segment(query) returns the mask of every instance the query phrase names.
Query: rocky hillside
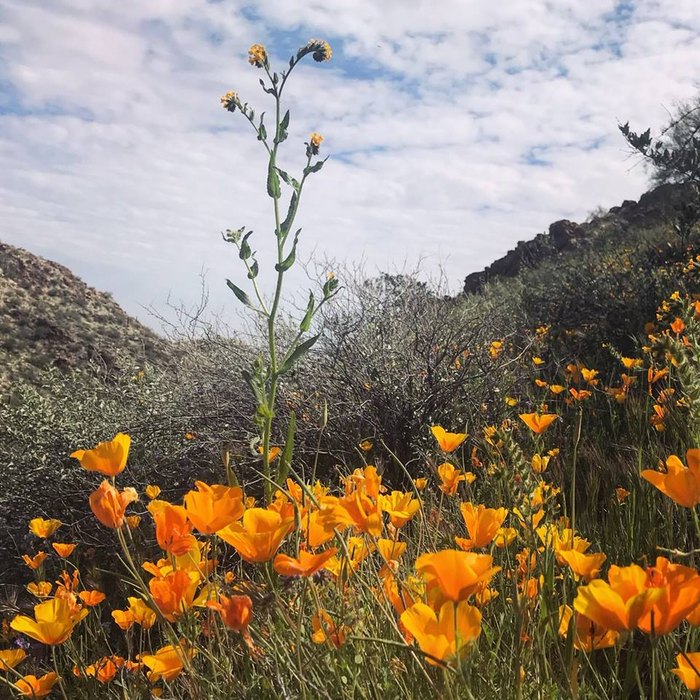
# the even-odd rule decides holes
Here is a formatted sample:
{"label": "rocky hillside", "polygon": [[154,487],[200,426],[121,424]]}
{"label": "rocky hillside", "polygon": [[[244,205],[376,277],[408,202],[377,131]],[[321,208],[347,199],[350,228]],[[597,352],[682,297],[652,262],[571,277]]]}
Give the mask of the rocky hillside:
{"label": "rocky hillside", "polygon": [[113,300],[110,295],[91,288],[63,266],[36,256],[22,249],[0,243],[0,389],[6,392],[17,379],[35,380],[41,370],[54,366],[62,370],[91,366],[108,375],[124,366],[158,361],[165,357],[165,341],[125,313]]}
{"label": "rocky hillside", "polygon": [[575,250],[591,246],[597,241],[623,235],[629,231],[637,231],[651,228],[677,218],[684,206],[698,206],[698,196],[696,190],[690,185],[666,184],[642,195],[638,202],[626,200],[619,206],[611,208],[607,213],[593,217],[590,221],[580,224],[567,220],[560,220],[550,225],[548,233],[540,233],[531,240],[518,243],[515,248],[483,270],[469,274],[465,279],[464,294],[472,294],[481,291],[487,282],[494,279],[515,277],[523,270],[537,267],[542,263]]}

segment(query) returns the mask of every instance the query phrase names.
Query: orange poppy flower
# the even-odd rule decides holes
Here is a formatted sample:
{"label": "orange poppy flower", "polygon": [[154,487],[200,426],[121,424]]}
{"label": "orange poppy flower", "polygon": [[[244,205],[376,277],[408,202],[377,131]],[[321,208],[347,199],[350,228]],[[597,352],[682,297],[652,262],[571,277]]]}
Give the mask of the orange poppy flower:
{"label": "orange poppy flower", "polygon": [[541,434],[559,417],[557,414],[539,413],[528,413],[518,415],[528,427],[536,434]]}
{"label": "orange poppy flower", "polygon": [[653,606],[639,619],[638,628],[647,633],[652,633],[658,636],[667,634],[674,630],[684,618],[694,611],[700,599],[700,576],[695,569],[670,562],[665,557],[657,557],[655,566],[646,568],[647,579],[646,584],[650,590],[661,590],[661,594],[656,597]]}
{"label": "orange poppy flower", "polygon": [[17,615],[10,623],[12,629],[28,636],[44,644],[51,645],[61,644],[69,638],[75,626],[88,614],[88,610],[76,606],[65,598],[55,598],[35,605],[34,608],[34,619],[24,615]]}
{"label": "orange poppy flower", "polygon": [[433,665],[440,665],[439,661],[447,661],[461,654],[469,644],[477,638],[481,631],[481,614],[479,610],[465,601],[456,604],[451,601],[445,601],[437,614],[431,607],[420,602],[414,604],[403,612],[400,617],[401,623],[406,630],[417,642],[421,650],[427,654],[427,662]]}
{"label": "orange poppy flower", "polygon": [[671,455],[666,461],[666,473],[648,469],[641,472],[641,476],[670,498],[683,507],[692,508],[700,503],[700,449],[689,449],[686,454],[687,469],[676,455]]}
{"label": "orange poppy flower", "polygon": [[68,558],[72,554],[75,549],[77,545],[68,543],[52,543],[52,547],[61,558]]}
{"label": "orange poppy flower", "polygon": [[145,489],[144,492],[148,499],[152,500],[158,498],[161,492],[161,488],[157,485],[148,484]]}
{"label": "orange poppy flower", "polygon": [[131,530],[135,530],[139,527],[142,520],[141,516],[137,515],[125,516],[125,521],[128,526]]}
{"label": "orange poppy flower", "polygon": [[5,650],[0,650],[0,671],[6,671],[9,669],[13,669],[26,658],[27,654],[23,649],[7,649]]}
{"label": "orange poppy flower", "polygon": [[392,491],[390,496],[379,496],[379,498],[382,510],[387,513],[393,526],[397,528],[403,527],[416,513],[420,508],[420,501],[414,498],[412,493],[407,493],[399,491]]}
{"label": "orange poppy flower", "polygon": [[476,478],[474,474],[470,472],[465,472],[454,467],[451,463],[446,462],[437,467],[437,472],[441,482],[439,487],[446,495],[453,496],[457,494],[459,483],[464,482],[471,484]]}
{"label": "orange poppy flower", "polygon": [[111,682],[117,674],[118,667],[114,660],[110,657],[103,657],[103,658],[85,667],[83,673],[78,667],[74,668],[74,675],[87,677],[97,679],[100,683],[105,684]]}
{"label": "orange poppy flower", "polygon": [[470,502],[460,504],[460,510],[469,534],[469,539],[454,537],[457,544],[462,550],[479,549],[485,547],[493,541],[507,514],[507,510],[503,508],[494,509],[488,508],[481,504],[476,506]]}
{"label": "orange poppy flower", "polygon": [[230,629],[237,632],[245,632],[252,619],[253,611],[253,604],[251,598],[246,595],[234,595],[230,597],[221,595],[218,601],[208,601],[207,607],[218,611],[225,625]]}
{"label": "orange poppy flower", "polygon": [[230,487],[222,485],[209,485],[200,481],[195,481],[196,491],[192,490],[187,493],[184,499],[188,517],[198,531],[204,534],[213,534],[239,519],[243,515],[244,509],[242,489],[238,487]]}
{"label": "orange poppy flower", "polygon": [[561,549],[557,553],[569,566],[576,576],[582,578],[587,582],[599,576],[601,568],[607,557],[602,553],[587,554],[573,549]]}
{"label": "orange poppy flower", "polygon": [[616,498],[620,504],[624,503],[626,499],[630,496],[630,491],[622,487],[616,487],[615,490]]}
{"label": "orange poppy flower", "polygon": [[424,477],[420,477],[415,479],[413,483],[415,487],[418,491],[422,491],[427,487],[428,483],[428,479]]}
{"label": "orange poppy flower", "polygon": [[700,652],[693,652],[691,653],[679,653],[676,658],[678,666],[671,671],[679,677],[688,690],[692,692],[700,691]]}
{"label": "orange poppy flower", "polygon": [[439,593],[445,599],[457,602],[467,599],[481,588],[486,586],[491,579],[501,568],[492,566],[493,560],[491,556],[458,550],[447,549],[434,553],[427,553],[416,558],[415,569],[426,581],[429,598],[432,591],[434,598]]}
{"label": "orange poppy flower", "polygon": [[113,619],[120,628],[125,631],[129,629],[134,624],[138,624],[144,629],[149,629],[156,623],[157,615],[142,599],[134,597],[128,597],[129,608],[125,610],[113,610],[111,614]]}
{"label": "orange poppy flower", "polygon": [[84,469],[101,473],[106,476],[113,477],[124,471],[128,457],[131,439],[129,435],[118,433],[113,440],[99,443],[96,447],[90,450],[77,450],[69,456],[78,460]]}
{"label": "orange poppy flower", "polygon": [[568,637],[571,626],[571,621],[573,616],[573,644],[575,648],[589,653],[594,650],[608,648],[614,646],[619,636],[618,632],[604,628],[594,622],[581,613],[575,613],[570,606],[562,605],[559,610],[560,618],[559,634],[563,637]]}
{"label": "orange poppy flower", "polygon": [[[282,449],[278,446],[270,446],[268,452],[268,459],[270,463],[274,461],[282,452]],[[261,455],[263,454],[264,450],[263,446],[259,445],[257,448],[257,452]]]}
{"label": "orange poppy flower", "polygon": [[47,556],[45,552],[41,551],[32,557],[28,555],[22,555],[22,558],[25,563],[30,569],[35,570],[41,567]]}
{"label": "orange poppy flower", "polygon": [[301,517],[300,529],[302,536],[302,540],[306,546],[313,548],[320,546],[324,544],[334,537],[335,533],[335,528],[341,525],[341,519],[337,514],[334,505],[322,505],[321,510],[305,511]]}
{"label": "orange poppy flower", "polygon": [[545,472],[548,466],[551,457],[547,455],[543,456],[538,453],[533,455],[531,462],[531,466],[534,473],[540,474]]}
{"label": "orange poppy flower", "polygon": [[349,629],[346,625],[336,625],[331,616],[324,610],[319,610],[313,616],[311,621],[312,627],[312,641],[317,644],[327,643],[334,647],[339,648],[345,643]]}
{"label": "orange poppy flower", "polygon": [[431,431],[441,449],[446,453],[450,453],[456,450],[464,441],[467,437],[467,433],[453,433],[445,431],[445,429],[438,425],[431,426]]}
{"label": "orange poppy flower", "polygon": [[260,508],[251,508],[244,512],[242,523],[234,523],[218,531],[216,535],[235,548],[243,559],[249,562],[262,562],[269,561],[275,554],[283,539],[294,526],[294,518],[283,519],[279,513]]}
{"label": "orange poppy flower", "polygon": [[39,517],[29,520],[29,530],[36,536],[43,539],[49,537],[54,534],[61,525],[61,521],[56,519],[46,519]]}
{"label": "orange poppy flower", "polygon": [[274,558],[273,566],[276,572],[283,576],[298,576],[307,577],[312,575],[321,569],[329,559],[336,554],[337,548],[333,547],[317,554],[313,554],[305,550],[300,550],[298,558],[294,558],[284,554],[279,554]]}
{"label": "orange poppy flower", "polygon": [[58,675],[52,671],[40,677],[29,675],[23,677],[14,684],[18,691],[23,695],[31,698],[34,700],[40,700],[48,696],[51,692],[53,687],[59,680]]}
{"label": "orange poppy flower", "polygon": [[153,516],[156,527],[156,538],[159,545],[163,550],[175,556],[182,556],[197,549],[197,543],[195,537],[191,534],[192,524],[188,519],[187,510],[182,506],[177,506],[163,501],[153,500],[147,507]]}
{"label": "orange poppy flower", "polygon": [[404,553],[407,547],[406,542],[399,541],[385,538],[382,538],[377,541],[377,550],[385,562],[397,561]]}
{"label": "orange poppy flower", "polygon": [[131,503],[138,500],[138,495],[134,488],[127,487],[121,493],[111,484],[107,480],[103,480],[99,488],[90,495],[89,502],[92,511],[100,523],[109,528],[117,529],[123,526],[126,507]]}
{"label": "orange poppy flower", "polygon": [[636,565],[625,567],[611,566],[607,582],[597,579],[579,588],[574,604],[574,609],[588,617],[600,626],[619,631],[638,627],[647,633],[652,631],[657,635],[665,634],[673,629],[696,607],[700,589],[700,577],[695,570],[668,562],[664,557],[658,557],[654,567],[650,567],[647,571]]}
{"label": "orange poppy flower", "polygon": [[77,595],[86,607],[93,607],[99,605],[106,599],[106,595],[102,591],[96,590],[86,590],[81,592]]}
{"label": "orange poppy flower", "polygon": [[684,322],[680,317],[676,317],[670,325],[671,330],[677,335],[680,335],[685,330],[686,326]]}
{"label": "orange poppy flower", "polygon": [[172,681],[181,673],[184,668],[187,657],[191,660],[197,651],[180,644],[176,647],[172,645],[168,645],[159,649],[153,654],[141,655],[137,658],[149,669],[148,678],[151,683],[162,680],[169,684]]}
{"label": "orange poppy flower", "polygon": [[32,582],[27,585],[27,590],[33,595],[39,598],[45,598],[49,596],[52,590],[53,586],[51,582],[47,581],[42,581],[38,582]]}
{"label": "orange poppy flower", "polygon": [[[382,516],[381,501],[373,500],[359,488],[344,497],[336,500],[328,515],[339,524],[347,526],[352,526],[361,532],[365,532],[375,537],[381,534],[383,525]],[[326,499],[325,503],[330,504],[332,500]]]}
{"label": "orange poppy flower", "polygon": [[180,570],[176,570],[160,578],[154,578],[149,581],[149,589],[154,601],[165,618],[171,622],[173,622],[193,606],[196,590],[200,581],[200,576],[198,572]]}

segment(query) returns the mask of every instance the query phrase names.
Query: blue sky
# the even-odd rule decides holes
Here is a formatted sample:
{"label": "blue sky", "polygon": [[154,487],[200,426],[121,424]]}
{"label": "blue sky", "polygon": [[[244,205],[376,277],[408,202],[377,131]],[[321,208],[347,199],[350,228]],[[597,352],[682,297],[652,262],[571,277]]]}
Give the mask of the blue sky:
{"label": "blue sky", "polygon": [[[675,103],[695,96],[700,68],[700,11],[695,0],[509,0],[445,0],[438,4],[414,0],[259,1],[143,0],[0,0],[0,239],[65,264],[91,285],[111,292],[126,310],[153,324],[143,306],[163,308],[168,297],[194,303],[199,296],[200,274],[205,272],[213,308],[235,309],[223,278],[242,279],[235,254],[221,242],[220,231],[245,225],[254,229],[263,270],[272,253],[270,202],[264,193],[265,158],[242,119],[219,108],[219,95],[233,88],[260,111],[268,108],[257,83],[260,74],[245,61],[248,45],[262,41],[280,67],[309,37],[324,37],[334,46],[333,61],[322,65],[307,61],[290,84],[291,132],[282,161],[289,172],[302,163],[304,141],[313,130],[323,133],[327,167],[311,182],[301,216],[301,259],[363,265],[366,271],[413,269],[419,262],[427,277],[443,271],[455,291],[466,274],[484,266],[560,218],[584,219],[592,209],[638,198],[648,183],[644,170],[628,153],[615,125],[628,120],[641,127],[664,125]],[[292,281],[298,287],[309,286],[305,271],[299,270]]]}

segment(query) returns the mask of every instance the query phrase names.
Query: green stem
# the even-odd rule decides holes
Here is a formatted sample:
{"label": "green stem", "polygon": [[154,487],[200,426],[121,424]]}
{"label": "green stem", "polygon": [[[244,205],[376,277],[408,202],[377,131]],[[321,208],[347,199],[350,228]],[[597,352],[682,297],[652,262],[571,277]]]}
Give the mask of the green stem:
{"label": "green stem", "polygon": [[574,441],[573,449],[572,464],[571,498],[571,527],[572,533],[575,533],[576,523],[576,484],[578,447],[580,442],[583,416],[583,410],[579,408],[578,421]]}

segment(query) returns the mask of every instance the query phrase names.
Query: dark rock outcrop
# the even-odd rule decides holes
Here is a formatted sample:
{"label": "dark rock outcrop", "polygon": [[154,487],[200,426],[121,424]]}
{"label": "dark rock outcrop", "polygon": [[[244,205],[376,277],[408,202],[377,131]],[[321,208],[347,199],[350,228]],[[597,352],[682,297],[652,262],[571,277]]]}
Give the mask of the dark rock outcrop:
{"label": "dark rock outcrop", "polygon": [[594,217],[591,221],[579,224],[565,219],[552,223],[547,234],[538,234],[530,241],[518,243],[515,248],[483,270],[472,273],[466,276],[463,290],[466,295],[480,292],[489,280],[505,277],[514,277],[523,269],[536,267],[546,260],[571,250],[589,245],[604,236],[609,236],[626,231],[630,227],[649,228],[675,218],[682,206],[699,201],[697,190],[690,184],[665,184],[642,195],[639,201],[627,200],[602,215]]}

